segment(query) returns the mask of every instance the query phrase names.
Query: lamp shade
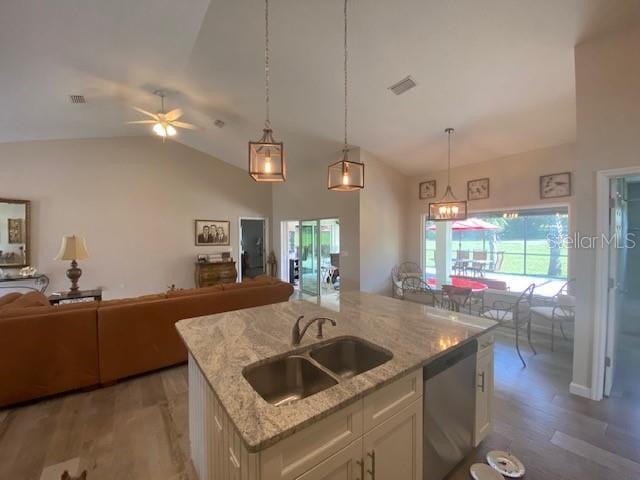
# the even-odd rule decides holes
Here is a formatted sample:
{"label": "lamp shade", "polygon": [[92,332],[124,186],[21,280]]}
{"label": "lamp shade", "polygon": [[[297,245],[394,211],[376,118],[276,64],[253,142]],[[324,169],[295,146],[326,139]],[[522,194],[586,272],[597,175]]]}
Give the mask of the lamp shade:
{"label": "lamp shade", "polygon": [[67,236],[63,237],[60,249],[54,260],[87,260],[89,257],[84,238],[74,235],[72,236]]}

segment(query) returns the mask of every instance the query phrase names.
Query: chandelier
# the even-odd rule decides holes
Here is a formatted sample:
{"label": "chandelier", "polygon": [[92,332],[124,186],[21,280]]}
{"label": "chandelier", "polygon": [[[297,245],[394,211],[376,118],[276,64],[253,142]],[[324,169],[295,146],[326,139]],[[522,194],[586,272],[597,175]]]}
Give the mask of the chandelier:
{"label": "chandelier", "polygon": [[347,132],[348,120],[348,34],[347,25],[348,27],[348,19],[347,0],[344,3],[344,143],[341,160],[328,166],[328,189],[338,191],[355,191],[364,188],[364,164],[349,159],[349,153]]}
{"label": "chandelier", "polygon": [[274,139],[270,119],[270,60],[269,37],[269,0],[265,0],[265,93],[266,115],[265,125],[262,137],[257,141],[249,141],[249,174],[256,182],[286,182],[286,166],[284,156],[284,151],[283,142],[278,142]]}
{"label": "chandelier", "polygon": [[447,186],[444,194],[440,201],[435,203],[429,203],[429,220],[436,221],[452,221],[463,220],[467,218],[467,202],[458,200],[453,193],[450,184],[451,156],[451,136],[454,132],[454,128],[448,128],[444,130],[448,135],[448,159],[447,182]]}

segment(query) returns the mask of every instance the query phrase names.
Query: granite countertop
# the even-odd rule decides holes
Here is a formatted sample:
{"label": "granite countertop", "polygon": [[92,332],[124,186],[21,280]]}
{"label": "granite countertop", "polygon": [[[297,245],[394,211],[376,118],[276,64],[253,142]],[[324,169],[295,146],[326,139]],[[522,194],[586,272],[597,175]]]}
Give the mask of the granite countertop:
{"label": "granite countertop", "polygon": [[[498,324],[490,320],[431,308],[421,304],[358,292],[345,292],[340,295],[339,303],[330,310],[306,301],[299,300],[183,320],[176,324],[179,333],[240,435],[250,453],[260,451],[400,377],[428,363],[446,351],[467,342]],[[392,352],[394,357],[388,362],[318,393],[294,402],[278,406],[267,403],[244,378],[242,372],[244,367],[289,352],[298,352],[317,342],[324,342],[331,338],[346,336],[359,337]],[[316,327],[311,327],[298,347],[291,347],[291,327],[300,314],[309,319],[319,316],[327,316],[337,320],[336,328],[326,323],[324,328],[325,340],[315,339]]]}

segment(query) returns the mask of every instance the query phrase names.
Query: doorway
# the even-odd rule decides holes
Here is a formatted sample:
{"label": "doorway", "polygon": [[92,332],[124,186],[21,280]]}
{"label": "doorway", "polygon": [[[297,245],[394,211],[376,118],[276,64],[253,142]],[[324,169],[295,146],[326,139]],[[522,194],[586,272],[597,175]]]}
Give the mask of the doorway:
{"label": "doorway", "polygon": [[340,226],[339,219],[321,219],[286,221],[282,221],[281,279],[291,283],[301,298],[321,298],[326,299],[333,296],[337,297],[340,287],[339,255],[340,249]]}
{"label": "doorway", "polygon": [[598,172],[598,230],[604,233],[606,242],[597,252],[596,314],[603,320],[595,322],[594,349],[594,387],[593,398],[639,396],[640,390],[637,380],[637,372],[640,367],[640,276],[640,171],[630,173]]}
{"label": "doorway", "polygon": [[266,255],[267,247],[266,242],[268,237],[267,228],[267,222],[265,218],[239,218],[240,260],[240,267],[238,272],[240,281],[244,278],[253,278],[267,273],[266,268]]}

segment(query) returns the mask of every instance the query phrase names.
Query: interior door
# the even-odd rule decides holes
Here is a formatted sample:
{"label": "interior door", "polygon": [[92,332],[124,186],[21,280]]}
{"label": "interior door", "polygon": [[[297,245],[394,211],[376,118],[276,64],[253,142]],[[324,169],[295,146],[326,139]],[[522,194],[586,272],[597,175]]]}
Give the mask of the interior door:
{"label": "interior door", "polygon": [[604,395],[608,397],[611,393],[615,377],[616,359],[616,348],[619,331],[620,318],[622,314],[622,304],[624,289],[623,283],[626,258],[624,243],[626,239],[626,225],[627,221],[625,185],[624,179],[612,179],[610,189],[611,206],[610,213],[610,234],[614,240],[609,243],[609,279],[607,329],[605,367]]}
{"label": "interior door", "polygon": [[305,294],[313,296],[318,296],[320,287],[319,256],[319,220],[300,221],[300,249],[299,270],[301,290]]}

